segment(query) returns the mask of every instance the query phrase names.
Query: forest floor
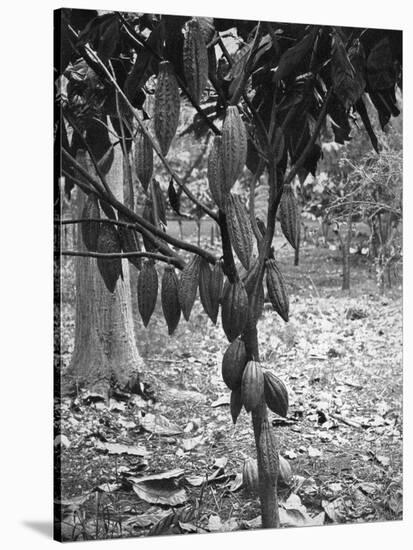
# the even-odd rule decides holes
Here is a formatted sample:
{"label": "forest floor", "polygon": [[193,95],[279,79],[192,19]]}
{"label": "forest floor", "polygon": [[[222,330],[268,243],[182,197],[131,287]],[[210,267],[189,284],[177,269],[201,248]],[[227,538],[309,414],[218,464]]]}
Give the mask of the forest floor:
{"label": "forest floor", "polygon": [[[147,329],[137,322],[138,346],[147,366],[142,378],[154,397],[149,399],[118,393],[106,404],[83,392],[56,401],[56,421],[60,435],[54,443],[61,449],[61,465],[55,476],[61,488],[62,537],[65,541],[176,533],[227,531],[260,527],[259,499],[241,486],[244,459],[256,456],[250,416],[243,410],[234,428],[229,411],[229,392],[221,378],[221,357],[228,345],[220,325],[212,325],[197,299],[188,324],[182,320],[173,336],[169,338],[159,303]],[[287,384],[290,404],[286,420],[270,412],[270,418],[279,440],[280,454],[288,460],[293,474],[292,482],[280,489],[282,527],[402,519],[402,297],[400,280],[389,290],[379,293],[365,258],[353,256],[351,292],[341,291],[341,265],[338,251],[304,245],[298,267],[293,266],[293,251],[284,245],[276,254],[290,290],[290,321],[286,325],[267,304],[258,326],[262,362]],[[73,348],[74,328],[73,260],[66,260],[63,267],[62,342],[63,367],[68,365]]]}

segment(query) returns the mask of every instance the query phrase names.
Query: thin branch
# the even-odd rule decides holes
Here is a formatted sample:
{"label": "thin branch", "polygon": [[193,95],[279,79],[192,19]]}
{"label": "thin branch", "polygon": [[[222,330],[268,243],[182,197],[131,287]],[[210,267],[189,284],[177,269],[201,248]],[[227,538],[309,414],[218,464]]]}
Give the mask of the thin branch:
{"label": "thin branch", "polygon": [[255,193],[256,185],[259,179],[262,168],[263,162],[264,161],[260,160],[256,171],[251,179],[249,189],[249,212],[251,225],[255,236],[258,243],[260,243],[263,237],[258,227],[255,215]]}
{"label": "thin branch", "polygon": [[93,252],[73,251],[68,250],[59,252],[63,256],[68,256],[87,257],[94,258],[115,259],[119,258],[124,259],[139,257],[145,257],[155,259],[166,263],[175,265],[177,268],[181,269],[183,268],[180,262],[173,258],[168,257],[161,254],[150,252],[135,252],[113,253],[103,253]]}

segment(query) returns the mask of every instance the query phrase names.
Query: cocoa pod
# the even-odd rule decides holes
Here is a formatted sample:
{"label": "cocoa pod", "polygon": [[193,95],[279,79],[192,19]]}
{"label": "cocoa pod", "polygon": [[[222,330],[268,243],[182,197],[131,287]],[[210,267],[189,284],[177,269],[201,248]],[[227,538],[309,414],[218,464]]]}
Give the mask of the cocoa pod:
{"label": "cocoa pod", "polygon": [[288,461],[283,457],[279,454],[279,465],[277,485],[279,489],[285,489],[291,487],[293,481],[293,477],[291,467]]}
{"label": "cocoa pod", "polygon": [[235,339],[228,347],[223,355],[222,364],[222,376],[225,383],[229,389],[233,390],[238,388],[241,386],[242,376],[247,360],[246,350],[244,342],[239,339]]}
{"label": "cocoa pod", "polygon": [[286,290],[286,286],[281,272],[273,259],[266,260],[266,279],[268,295],[272,305],[285,322],[288,322],[289,316],[289,299]]}
{"label": "cocoa pod", "polygon": [[165,268],[162,279],[161,300],[162,308],[168,328],[168,334],[172,335],[178,325],[181,314],[181,309],[178,294],[179,283],[178,278],[173,267],[168,265]]}
{"label": "cocoa pod", "polygon": [[230,410],[232,419],[234,424],[236,424],[237,419],[242,409],[242,407],[241,388],[237,388],[231,391],[230,404]]}
{"label": "cocoa pod", "polygon": [[293,191],[290,185],[286,185],[284,188],[279,207],[279,215],[281,228],[284,235],[293,248],[296,249],[298,245],[299,225],[299,218],[297,202]]}
{"label": "cocoa pod", "polygon": [[225,187],[228,192],[242,173],[246,161],[247,149],[247,134],[245,126],[236,105],[230,105],[227,109],[222,129],[222,159],[224,167],[225,179]]}
{"label": "cocoa pod", "polygon": [[208,56],[206,44],[204,40],[198,20],[194,18],[187,22],[184,35],[183,52],[183,66],[186,83],[189,91],[193,99],[199,104],[208,79]]}
{"label": "cocoa pod", "polygon": [[247,458],[244,462],[242,475],[243,481],[243,486],[250,492],[256,496],[259,492],[259,476],[258,469],[257,460],[252,458]]}
{"label": "cocoa pod", "polygon": [[[96,251],[100,226],[100,222],[82,222],[81,227],[81,232],[84,245],[90,251]],[[82,219],[100,219],[100,214],[98,202],[96,197],[93,193],[89,193],[84,205],[82,212]]]}
{"label": "cocoa pod", "polygon": [[230,343],[234,340],[241,334],[245,327],[248,315],[248,297],[244,286],[241,281],[237,281],[232,284],[228,283],[224,289],[222,300],[221,316],[223,329]]}
{"label": "cocoa pod", "polygon": [[214,201],[220,210],[224,211],[225,207],[225,198],[228,193],[225,186],[225,176],[222,155],[222,140],[221,136],[215,136],[208,157],[207,174],[210,192]]}
{"label": "cocoa pod", "polygon": [[221,260],[216,263],[211,271],[211,274],[209,286],[210,308],[211,306],[210,317],[212,322],[216,324],[218,316],[220,302],[222,297],[224,278],[223,268],[222,266],[222,262]]}
{"label": "cocoa pod", "polygon": [[188,321],[195,300],[199,282],[200,256],[194,255],[192,259],[186,265],[181,274],[179,286],[179,301],[185,320]]}
{"label": "cocoa pod", "polygon": [[213,38],[215,33],[214,20],[213,18],[207,17],[198,17],[195,19],[197,19],[200,29],[202,35],[205,43],[207,46],[209,43]]}
{"label": "cocoa pod", "polygon": [[[121,246],[118,232],[113,224],[102,222],[100,228],[97,243],[97,252],[102,253],[121,253]],[[113,293],[115,289],[117,280],[122,274],[122,267],[121,258],[108,259],[102,258],[97,258],[97,266],[105,284],[109,292]]]}
{"label": "cocoa pod", "polygon": [[143,263],[141,271],[139,272],[137,284],[138,302],[138,308],[145,328],[149,322],[156,305],[158,290],[158,277],[153,260],[148,260]]}
{"label": "cocoa pod", "polygon": [[153,172],[153,148],[150,140],[140,127],[139,127],[134,142],[134,153],[136,174],[145,191],[147,191]]}
{"label": "cocoa pod", "polygon": [[156,207],[159,220],[160,220],[165,227],[167,225],[166,212],[166,204],[164,195],[157,180],[153,179],[152,181],[153,193],[154,202],[156,203]]}
{"label": "cocoa pod", "polygon": [[[140,252],[141,250],[139,239],[137,233],[133,229],[120,225],[119,224],[118,231],[122,250],[127,253],[128,252]],[[138,269],[141,269],[142,260],[139,256],[128,258],[129,262],[133,265]],[[118,220],[128,223],[131,223],[131,220],[121,213],[118,214]]]}
{"label": "cocoa pod", "polygon": [[288,412],[288,394],[285,384],[275,375],[269,371],[264,371],[264,393],[267,406],[274,412],[282,417],[286,417]]}
{"label": "cocoa pod", "polygon": [[249,216],[241,198],[237,195],[230,194],[226,197],[225,208],[227,223],[232,247],[245,269],[249,269],[250,261],[253,248],[253,235]]}
{"label": "cocoa pod", "polygon": [[247,363],[242,376],[241,387],[241,392],[242,402],[247,412],[253,411],[262,401],[264,397],[264,375],[260,363],[252,360]]}
{"label": "cocoa pod", "polygon": [[274,433],[267,420],[265,419],[261,424],[261,426],[257,442],[257,449],[261,449],[258,453],[258,465],[261,477],[260,481],[263,486],[271,487],[271,486],[275,487],[279,469],[279,455],[277,451],[277,447]]}
{"label": "cocoa pod", "polygon": [[169,61],[164,61],[159,63],[159,69],[155,91],[154,120],[154,125],[155,133],[163,155],[167,155],[172,141],[176,133],[179,121],[180,107],[180,99],[178,86],[172,65]]}
{"label": "cocoa pod", "polygon": [[212,319],[212,314],[213,314],[211,301],[210,290],[211,274],[211,270],[207,261],[203,257],[200,262],[199,277],[199,290],[200,300],[205,312]]}
{"label": "cocoa pod", "polygon": [[171,178],[169,183],[168,190],[168,194],[169,202],[171,207],[178,216],[181,216],[180,209],[180,195],[175,189],[173,182],[173,178]]}
{"label": "cocoa pod", "polygon": [[[153,201],[148,198],[145,200],[144,207],[142,213],[142,217],[147,221],[153,225],[156,225],[153,210]],[[143,242],[146,252],[155,252],[157,249],[151,241],[144,235],[142,235]]]}
{"label": "cocoa pod", "polygon": [[104,200],[100,199],[99,198],[99,203],[100,207],[108,219],[112,220],[116,220],[116,215],[115,211],[109,203]]}

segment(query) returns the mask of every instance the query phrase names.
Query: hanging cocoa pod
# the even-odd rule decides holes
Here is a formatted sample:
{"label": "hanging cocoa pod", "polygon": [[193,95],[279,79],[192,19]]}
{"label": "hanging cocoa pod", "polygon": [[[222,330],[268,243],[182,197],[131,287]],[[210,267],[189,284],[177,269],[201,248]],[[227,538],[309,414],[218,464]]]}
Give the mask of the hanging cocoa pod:
{"label": "hanging cocoa pod", "polygon": [[259,492],[259,476],[258,471],[257,460],[252,458],[247,458],[244,462],[242,475],[243,481],[243,486],[250,492],[256,496]]}
{"label": "hanging cocoa pod", "polygon": [[224,211],[225,207],[225,198],[228,193],[225,186],[225,176],[222,157],[222,140],[221,136],[215,136],[208,157],[207,174],[210,192],[214,201],[220,210]]}
{"label": "hanging cocoa pod", "polygon": [[[84,245],[90,251],[96,251],[98,239],[100,224],[99,222],[82,222],[81,227],[81,232]],[[98,202],[96,197],[93,193],[89,193],[85,202],[82,212],[82,219],[100,219],[100,214]]]}
{"label": "hanging cocoa pod", "polygon": [[210,314],[211,321],[216,325],[219,309],[219,307],[222,297],[224,278],[223,268],[222,266],[222,262],[221,260],[216,263],[211,271],[210,282],[209,286],[210,304],[211,309]]}
{"label": "hanging cocoa pod", "polygon": [[[113,224],[102,222],[100,228],[97,243],[97,252],[102,253],[121,253],[121,246],[118,232]],[[97,258],[97,266],[105,284],[109,292],[113,293],[115,289],[117,280],[122,274],[122,267],[121,258],[105,259],[107,258]]]}
{"label": "hanging cocoa pod", "polygon": [[154,194],[154,198],[156,202],[156,205],[159,219],[165,227],[167,225],[166,212],[166,204],[165,197],[163,193],[157,180],[153,179],[152,183]]}
{"label": "hanging cocoa pod", "polygon": [[178,325],[181,314],[181,308],[179,302],[178,291],[179,283],[178,278],[173,267],[168,265],[165,268],[162,279],[161,302],[164,315],[168,328],[168,334],[172,335]]}
{"label": "hanging cocoa pod", "polygon": [[227,108],[222,130],[222,158],[225,176],[225,187],[228,193],[235,182],[241,175],[246,162],[247,148],[247,134],[245,126],[240,114],[237,106],[232,105]]}
{"label": "hanging cocoa pod", "polygon": [[150,140],[140,127],[138,128],[134,143],[134,153],[136,174],[145,191],[147,191],[153,172],[153,148]]}
{"label": "hanging cocoa pod", "polygon": [[167,155],[172,141],[176,133],[178,127],[180,110],[180,99],[178,86],[172,65],[169,61],[164,61],[159,63],[159,70],[155,92],[154,119],[154,125],[155,133],[163,155]]}
{"label": "hanging cocoa pod", "polygon": [[247,412],[251,412],[259,406],[264,397],[264,378],[261,366],[257,361],[249,361],[245,367],[242,377],[241,388],[241,392],[242,402]]}
{"label": "hanging cocoa pod", "polygon": [[231,391],[230,402],[230,411],[232,419],[234,424],[236,424],[237,419],[242,409],[242,407],[241,388],[237,388]]}
{"label": "hanging cocoa pod", "polygon": [[229,389],[233,390],[241,386],[242,375],[247,361],[246,349],[243,341],[239,339],[235,339],[228,347],[223,355],[222,364],[222,376],[225,383]]}
{"label": "hanging cocoa pod", "polygon": [[[127,253],[128,252],[140,252],[141,249],[138,236],[136,232],[131,228],[119,225],[118,230],[122,250]],[[128,261],[138,269],[141,269],[142,259],[138,256],[128,258]],[[119,221],[131,223],[131,220],[121,213],[119,213],[118,216]]]}
{"label": "hanging cocoa pod", "polygon": [[158,294],[158,276],[155,268],[154,261],[150,259],[144,262],[141,271],[139,272],[137,284],[138,302],[138,308],[145,328],[148,324],[155,308]]}
{"label": "hanging cocoa pod", "polygon": [[241,334],[245,327],[248,315],[248,297],[244,286],[241,281],[237,281],[232,284],[228,283],[224,289],[224,293],[222,299],[222,303],[221,316],[223,329],[230,343],[234,340]]}
{"label": "hanging cocoa pod", "polygon": [[266,279],[268,294],[268,296],[274,308],[284,321],[288,322],[289,316],[289,301],[283,276],[276,263],[273,259],[266,260]]}
{"label": "hanging cocoa pod", "polygon": [[293,191],[290,185],[285,185],[283,191],[279,208],[279,215],[281,228],[284,235],[293,248],[296,249],[298,245],[299,231],[299,219],[297,202]]}
{"label": "hanging cocoa pod", "polygon": [[208,56],[206,44],[204,40],[198,20],[195,17],[186,23],[186,27],[184,31],[183,56],[183,66],[186,83],[189,91],[193,99],[199,104],[208,79]]}
{"label": "hanging cocoa pod", "polygon": [[288,412],[288,392],[283,382],[275,375],[268,371],[264,371],[264,392],[267,405],[271,410],[282,417],[286,417]]}
{"label": "hanging cocoa pod", "polygon": [[228,229],[230,236],[231,244],[234,250],[245,269],[249,269],[250,261],[253,248],[253,235],[249,216],[245,207],[241,199],[238,195],[233,195],[231,192],[226,199],[225,207]]}
{"label": "hanging cocoa pod", "polygon": [[185,320],[188,321],[196,296],[199,280],[200,256],[194,255],[190,261],[187,264],[181,274],[179,286],[179,301]]}
{"label": "hanging cocoa pod", "polygon": [[211,269],[207,261],[203,257],[200,262],[199,277],[199,290],[200,300],[205,312],[212,319],[212,313],[213,315],[211,300],[210,291],[211,273]]}

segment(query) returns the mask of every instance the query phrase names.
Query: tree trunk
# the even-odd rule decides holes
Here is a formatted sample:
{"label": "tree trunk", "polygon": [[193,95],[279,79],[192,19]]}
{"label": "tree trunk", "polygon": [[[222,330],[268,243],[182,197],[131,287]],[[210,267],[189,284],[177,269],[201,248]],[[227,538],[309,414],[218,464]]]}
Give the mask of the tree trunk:
{"label": "tree trunk", "polygon": [[346,238],[344,243],[342,240],[343,265],[343,269],[342,290],[350,290],[350,249],[352,233],[352,220],[353,204],[353,200],[351,199],[348,216],[347,223],[347,233]]}
{"label": "tree trunk", "polygon": [[[139,372],[144,364],[137,349],[133,325],[128,260],[122,260],[123,278],[118,280],[114,294],[108,291],[97,268],[97,259],[80,257],[76,261],[76,302],[75,345],[68,374],[72,381],[78,385],[85,386],[107,398],[112,384],[121,389],[133,391],[138,387]],[[114,150],[114,160],[110,171],[105,178],[118,200],[123,200],[123,182],[122,155],[119,145]],[[78,190],[77,213],[81,216],[85,199],[85,194]],[[86,154],[82,154],[81,162],[92,172],[94,168]],[[85,249],[79,229],[77,240],[78,251]]]}

